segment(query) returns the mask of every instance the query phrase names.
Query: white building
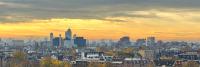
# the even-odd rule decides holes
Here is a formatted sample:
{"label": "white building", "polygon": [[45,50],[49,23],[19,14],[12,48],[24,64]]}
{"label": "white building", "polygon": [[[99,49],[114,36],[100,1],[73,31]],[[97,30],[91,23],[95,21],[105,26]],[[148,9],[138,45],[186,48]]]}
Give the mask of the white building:
{"label": "white building", "polygon": [[102,52],[81,52],[81,60],[97,60],[98,61],[99,60],[104,61],[105,60],[104,53]]}

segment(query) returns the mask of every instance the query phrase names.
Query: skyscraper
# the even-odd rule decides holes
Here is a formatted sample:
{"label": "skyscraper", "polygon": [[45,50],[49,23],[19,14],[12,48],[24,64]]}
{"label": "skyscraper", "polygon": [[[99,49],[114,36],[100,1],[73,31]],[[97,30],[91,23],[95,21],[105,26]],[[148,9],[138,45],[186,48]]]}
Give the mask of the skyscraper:
{"label": "skyscraper", "polygon": [[73,42],[72,44],[73,41],[72,36],[72,32],[70,28],[65,32],[65,36],[64,45],[65,47],[69,48],[73,47]]}
{"label": "skyscraper", "polygon": [[62,47],[62,37],[60,33],[59,36],[59,47]]}
{"label": "skyscraper", "polygon": [[72,40],[72,32],[70,28],[65,32],[65,39],[68,40]]}
{"label": "skyscraper", "polygon": [[85,37],[76,37],[74,40],[74,44],[78,46],[79,47],[85,47],[86,45],[86,39],[83,38]]}
{"label": "skyscraper", "polygon": [[59,47],[60,43],[60,38],[59,37],[55,37],[53,40],[53,46],[55,47]]}
{"label": "skyscraper", "polygon": [[52,31],[50,34],[50,45],[54,46],[53,45],[53,41],[54,37]]}

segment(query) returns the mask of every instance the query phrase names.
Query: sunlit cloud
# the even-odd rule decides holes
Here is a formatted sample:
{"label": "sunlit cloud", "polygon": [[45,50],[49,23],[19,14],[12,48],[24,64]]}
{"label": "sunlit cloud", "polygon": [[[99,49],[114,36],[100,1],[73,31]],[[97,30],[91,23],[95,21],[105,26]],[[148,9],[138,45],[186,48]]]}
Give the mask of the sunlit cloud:
{"label": "sunlit cloud", "polygon": [[105,0],[47,0],[2,0],[0,3],[0,9],[1,7],[0,14],[0,37],[11,38],[40,38],[49,37],[49,33],[54,32],[57,36],[60,32],[64,37],[64,32],[68,27],[72,28],[74,34],[79,34],[77,35],[83,36],[89,39],[118,39],[122,36],[129,35],[132,39],[143,38],[150,36],[155,36],[159,39],[168,40],[198,40],[200,37],[199,33],[200,33],[199,29],[200,21],[200,15],[199,0],[157,0]]}
{"label": "sunlit cloud", "polygon": [[[199,25],[200,23],[196,22],[193,18],[198,18],[198,14],[200,14],[198,11],[188,11],[178,13],[172,10],[171,11],[167,10],[167,11],[152,9],[154,10],[142,11],[133,11],[125,12],[126,14],[135,15],[141,15],[139,16],[141,17],[134,16],[110,16],[106,17],[103,19],[72,19],[68,18],[48,19],[44,20],[34,19],[30,21],[16,23],[14,24],[12,23],[0,24],[1,31],[2,36],[0,37],[34,37],[32,36],[39,37],[48,37],[49,32],[54,32],[57,36],[60,32],[64,36],[64,32],[67,28],[71,27],[74,33],[80,35],[80,36],[84,36],[90,39],[117,39],[121,37],[122,36],[127,35],[131,37],[133,39],[139,38],[143,38],[149,36],[155,36],[159,39],[170,40],[198,40],[200,37],[198,34],[200,33],[198,30],[200,29]],[[156,17],[142,17],[140,16],[150,16],[152,15]],[[17,32],[15,34],[9,32]],[[122,20],[120,21],[114,21],[116,20]]]}
{"label": "sunlit cloud", "polygon": [[15,8],[28,8],[29,6],[30,5],[16,3],[10,2],[4,2],[0,1],[0,9],[2,7]]}

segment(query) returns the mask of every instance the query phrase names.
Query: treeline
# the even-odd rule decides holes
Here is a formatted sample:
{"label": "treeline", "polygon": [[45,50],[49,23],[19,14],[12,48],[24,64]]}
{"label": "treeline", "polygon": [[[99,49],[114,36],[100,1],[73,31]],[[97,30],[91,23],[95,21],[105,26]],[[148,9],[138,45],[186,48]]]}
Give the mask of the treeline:
{"label": "treeline", "polygon": [[53,59],[50,57],[45,57],[40,60],[36,61],[32,61],[27,59],[27,55],[23,52],[19,51],[16,51],[13,55],[12,57],[1,58],[0,65],[0,67],[71,67],[70,63],[64,61],[60,61],[55,59]]}

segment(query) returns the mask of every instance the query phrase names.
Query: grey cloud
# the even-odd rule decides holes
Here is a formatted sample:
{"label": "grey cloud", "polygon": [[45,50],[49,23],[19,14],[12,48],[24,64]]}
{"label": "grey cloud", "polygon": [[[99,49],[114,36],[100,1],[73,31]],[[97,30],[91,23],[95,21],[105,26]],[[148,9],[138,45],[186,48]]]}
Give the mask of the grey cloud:
{"label": "grey cloud", "polygon": [[22,4],[14,3],[10,2],[12,3],[8,2],[1,2],[0,0],[0,7],[15,8],[28,8],[29,6],[30,5]]}
{"label": "grey cloud", "polygon": [[133,17],[142,18],[161,18],[158,16],[154,13],[150,13],[146,15],[138,14],[137,13],[131,14],[122,12],[120,13],[115,13],[111,16],[116,17],[131,17],[135,18]]}
{"label": "grey cloud", "polygon": [[[139,10],[143,11],[151,9],[163,9],[167,8],[182,9],[199,9],[200,4],[200,0],[1,0],[0,2],[0,6],[1,10],[0,11],[0,15],[10,15],[13,13],[23,16],[31,16],[35,18],[35,19],[39,19],[58,18],[69,18],[88,19],[104,19],[105,17],[114,16],[119,16],[134,17],[153,18],[159,18],[159,17],[153,14],[149,15],[128,14],[122,12],[131,11],[137,11]],[[28,20],[32,18],[24,18],[24,20],[21,19],[16,17],[18,19],[23,21],[26,19]],[[3,18],[0,18],[0,21],[4,22]],[[13,6],[12,7],[12,8],[9,7]]]}

